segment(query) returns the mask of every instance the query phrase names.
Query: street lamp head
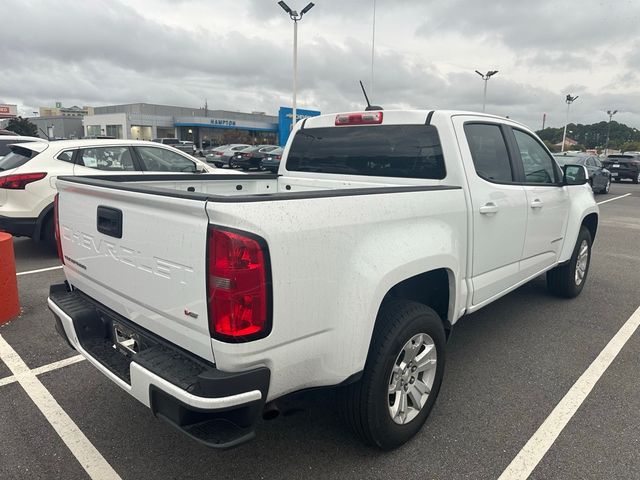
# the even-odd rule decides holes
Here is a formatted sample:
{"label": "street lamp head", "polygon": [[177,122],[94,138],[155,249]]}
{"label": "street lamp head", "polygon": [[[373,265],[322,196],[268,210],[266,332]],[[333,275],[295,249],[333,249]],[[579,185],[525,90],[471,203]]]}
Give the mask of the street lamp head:
{"label": "street lamp head", "polygon": [[498,71],[490,71],[486,73],[487,78],[488,78],[498,73]]}
{"label": "street lamp head", "polygon": [[293,12],[289,6],[283,1],[279,1],[278,4],[287,14],[291,15]]}
{"label": "street lamp head", "polygon": [[302,16],[314,7],[315,4],[313,2],[309,2],[311,3],[307,4],[300,13],[300,16]]}
{"label": "street lamp head", "polygon": [[612,114],[613,115],[614,115],[619,111],[615,110],[614,110]]}

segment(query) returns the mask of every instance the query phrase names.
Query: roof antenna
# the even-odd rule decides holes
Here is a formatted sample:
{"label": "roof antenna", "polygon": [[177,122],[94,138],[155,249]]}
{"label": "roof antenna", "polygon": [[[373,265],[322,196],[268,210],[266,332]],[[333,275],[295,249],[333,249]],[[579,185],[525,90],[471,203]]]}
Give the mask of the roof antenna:
{"label": "roof antenna", "polygon": [[365,99],[367,103],[367,108],[366,106],[365,111],[376,111],[383,110],[383,108],[379,106],[371,105],[368,98],[365,88],[361,80],[359,82],[363,92]]}

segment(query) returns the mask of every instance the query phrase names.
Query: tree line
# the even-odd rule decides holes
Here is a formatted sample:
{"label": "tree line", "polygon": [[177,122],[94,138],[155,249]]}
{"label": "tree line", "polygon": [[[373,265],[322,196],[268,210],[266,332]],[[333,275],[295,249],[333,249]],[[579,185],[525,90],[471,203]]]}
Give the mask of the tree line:
{"label": "tree line", "polygon": [[[607,140],[608,122],[603,121],[589,125],[570,123],[567,127],[567,137],[578,142],[578,146],[572,146],[570,150],[577,150],[593,149],[604,150]],[[609,149],[625,151],[640,151],[640,130],[612,120],[610,125],[609,144]],[[563,132],[563,128],[556,128],[548,127],[535,133],[553,150],[552,146],[562,143]]]}

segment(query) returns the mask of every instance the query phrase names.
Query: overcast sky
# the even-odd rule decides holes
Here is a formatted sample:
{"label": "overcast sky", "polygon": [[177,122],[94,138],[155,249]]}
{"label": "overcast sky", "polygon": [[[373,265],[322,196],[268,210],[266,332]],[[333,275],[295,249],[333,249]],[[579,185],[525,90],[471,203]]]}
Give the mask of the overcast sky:
{"label": "overcast sky", "polygon": [[[323,113],[361,109],[364,104],[357,80],[362,79],[370,90],[371,102],[389,108],[447,108],[481,110],[483,82],[473,70],[500,70],[489,82],[487,111],[516,119],[539,129],[543,113],[547,112],[547,126],[561,126],[565,120],[565,94],[580,95],[571,110],[571,122],[590,123],[607,119],[606,109],[619,109],[617,120],[640,129],[640,0],[535,0],[377,0],[374,86],[370,85],[373,0],[315,0],[316,5],[299,24],[299,108],[320,109]],[[112,0],[0,0],[3,23],[0,29],[0,103],[17,103],[23,116],[60,100],[65,105],[103,105],[140,102],[200,107],[207,98],[209,108],[277,113],[279,106],[291,104],[292,50],[292,23],[274,0],[138,0],[131,2]],[[308,0],[287,0],[292,8],[302,9]]]}

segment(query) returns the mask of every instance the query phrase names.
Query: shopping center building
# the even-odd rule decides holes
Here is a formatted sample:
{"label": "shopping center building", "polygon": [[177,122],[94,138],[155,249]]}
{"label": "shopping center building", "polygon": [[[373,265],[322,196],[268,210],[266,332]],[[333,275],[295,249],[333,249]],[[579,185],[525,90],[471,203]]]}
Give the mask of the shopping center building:
{"label": "shopping center building", "polygon": [[84,136],[89,137],[105,136],[128,139],[150,140],[156,138],[170,137],[193,142],[200,147],[228,143],[268,143],[273,144],[278,141],[278,116],[268,115],[262,112],[244,113],[220,110],[198,109],[141,103],[95,107],[93,114],[83,116]]}

